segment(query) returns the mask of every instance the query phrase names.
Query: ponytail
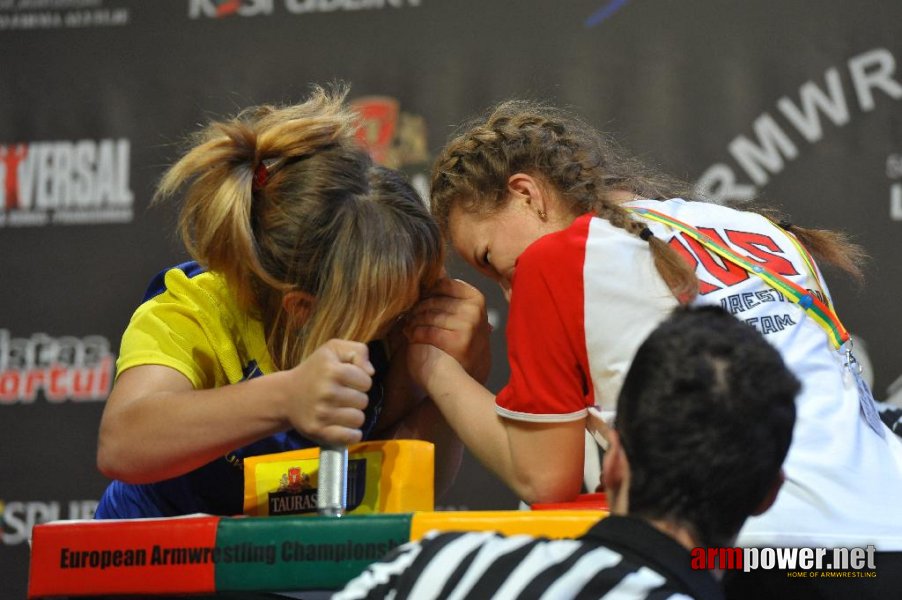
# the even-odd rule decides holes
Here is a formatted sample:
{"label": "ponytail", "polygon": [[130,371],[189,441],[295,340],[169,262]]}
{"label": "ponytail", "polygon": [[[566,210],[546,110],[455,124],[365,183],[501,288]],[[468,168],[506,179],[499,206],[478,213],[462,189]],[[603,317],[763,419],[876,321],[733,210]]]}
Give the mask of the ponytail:
{"label": "ponytail", "polygon": [[795,236],[799,243],[820,262],[831,265],[838,268],[850,276],[859,284],[863,284],[864,280],[863,266],[867,261],[869,257],[865,249],[852,241],[849,235],[840,231],[801,227],[792,223],[782,212],[775,208],[769,207],[733,207],[738,209],[756,213],[767,218],[789,233]]}
{"label": "ponytail", "polygon": [[347,90],[329,93],[318,86],[305,103],[286,107],[263,106],[246,109],[230,120],[212,123],[193,137],[193,147],[164,174],[154,197],[154,202],[173,196],[180,188],[186,187],[178,226],[179,234],[189,254],[203,266],[224,275],[245,310],[255,308],[255,289],[261,285],[285,291],[291,288],[279,274],[263,264],[261,240],[256,239],[254,230],[255,200],[261,200],[264,188],[278,185],[279,170],[294,159],[316,152],[340,141],[347,143],[354,137],[354,116],[341,105]]}
{"label": "ponytail", "polygon": [[[400,174],[376,166],[356,138],[358,116],[345,105],[346,87],[329,91],[316,87],[306,102],[291,106],[264,106],[247,109],[231,119],[212,123],[194,137],[191,149],[163,175],[154,200],[166,199],[185,188],[178,230],[190,255],[206,268],[222,274],[243,309],[263,321],[269,350],[277,368],[294,366],[331,337],[369,342],[384,321],[416,301],[421,286],[430,285],[440,274],[443,257],[439,231],[416,192]],[[296,290],[314,297],[312,312],[303,320],[282,307],[284,294]]]}

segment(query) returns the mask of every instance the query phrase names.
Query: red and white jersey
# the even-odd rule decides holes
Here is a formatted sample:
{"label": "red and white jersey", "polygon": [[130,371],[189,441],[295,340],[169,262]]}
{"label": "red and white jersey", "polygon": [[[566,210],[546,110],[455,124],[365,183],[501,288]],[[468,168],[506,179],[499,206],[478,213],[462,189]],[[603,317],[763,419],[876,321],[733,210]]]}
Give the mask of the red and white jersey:
{"label": "red and white jersey", "polygon": [[[738,540],[745,545],[840,546],[874,544],[882,551],[902,551],[902,442],[886,428],[882,438],[861,417],[856,383],[843,366],[842,356],[830,344],[824,330],[799,307],[756,276],[717,257],[683,234],[655,221],[647,226],[695,265],[701,288],[695,304],[717,304],[759,330],[778,350],[804,386],[797,402],[797,423],[784,469],[788,478],[773,508],[763,515],[749,519]],[[590,406],[613,410],[624,377],[639,345],[678,303],[656,271],[647,243],[602,219],[585,214],[566,229],[540,238],[521,255],[514,275],[507,330],[511,378],[496,398],[497,412],[508,419],[543,422],[582,420]],[[802,287],[828,297],[785,232],[762,216],[712,204],[677,200],[633,202],[628,205],[648,207],[692,225],[737,252],[781,274]]]}

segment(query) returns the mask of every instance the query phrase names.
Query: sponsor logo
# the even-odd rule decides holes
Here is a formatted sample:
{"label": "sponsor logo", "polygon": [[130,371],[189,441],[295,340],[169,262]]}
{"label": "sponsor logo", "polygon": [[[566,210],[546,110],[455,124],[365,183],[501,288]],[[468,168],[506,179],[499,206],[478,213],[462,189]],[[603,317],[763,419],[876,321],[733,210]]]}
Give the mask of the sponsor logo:
{"label": "sponsor logo", "polygon": [[286,14],[294,15],[343,11],[398,9],[421,6],[422,0],[258,0],[189,0],[188,15],[190,19],[212,18],[217,19],[234,16],[243,17],[268,16],[275,14]]}
{"label": "sponsor logo", "polygon": [[778,570],[787,571],[787,577],[798,578],[876,578],[876,548],[872,545],[865,547],[838,547],[834,548],[814,547],[743,548],[733,547],[696,547],[691,550],[691,569],[698,570],[713,569],[750,571],[759,570]]}
{"label": "sponsor logo", "polygon": [[132,221],[134,195],[130,187],[130,141],[125,139],[38,142],[0,145],[0,227],[125,223]]}
{"label": "sponsor logo", "polygon": [[[317,511],[317,488],[313,486],[310,475],[297,466],[291,466],[280,478],[279,488],[275,491],[268,494],[268,506],[270,516],[312,513]],[[366,459],[352,459],[348,461],[346,510],[350,511],[358,507],[364,499],[366,487]]]}
{"label": "sponsor logo", "polygon": [[110,6],[110,0],[0,0],[0,31],[9,30],[23,30],[102,27],[120,26],[128,24],[130,19],[129,8],[121,6]]}
{"label": "sponsor logo", "polygon": [[25,542],[30,539],[33,526],[37,524],[64,519],[67,520],[92,519],[98,503],[94,500],[44,501],[6,501],[0,500],[0,540],[5,545],[14,546]]}
{"label": "sponsor logo", "polygon": [[[873,111],[882,102],[902,99],[902,85],[896,75],[896,59],[887,48],[876,48],[850,58],[843,67],[831,67],[826,70],[821,81],[809,80],[799,87],[796,100],[785,95],[777,100],[775,111],[761,113],[752,124],[753,136],[739,134],[726,145],[732,161],[713,164],[698,178],[696,192],[715,201],[749,201],[757,195],[758,190],[786,168],[786,163],[800,157],[799,137],[808,145],[818,143],[825,135],[825,122],[837,127],[846,126],[855,116]],[[890,211],[894,219],[902,219],[902,186],[895,184],[890,188]],[[887,160],[887,171],[893,179],[902,175],[902,169],[897,169],[897,154]],[[851,91],[845,88],[843,81],[851,82]]]}
{"label": "sponsor logo", "polygon": [[281,477],[278,491],[269,493],[269,509],[271,515],[280,514],[294,514],[317,511],[317,498],[316,489],[312,487],[309,474],[303,472],[300,467],[293,466]]}
{"label": "sponsor logo", "polygon": [[279,491],[295,492],[296,493],[311,489],[312,487],[310,480],[309,474],[303,472],[300,467],[290,467],[287,473],[282,476],[278,490]]}
{"label": "sponsor logo", "polygon": [[25,404],[33,403],[41,393],[48,402],[59,403],[66,401],[103,401],[108,397],[112,383],[116,356],[110,352],[110,342],[105,337],[95,335],[78,338],[67,336],[54,338],[42,333],[33,334],[30,338],[12,338],[8,330],[0,329],[0,405],[20,403]]}
{"label": "sponsor logo", "polygon": [[357,132],[357,137],[369,151],[375,161],[388,167],[407,171],[412,185],[424,199],[428,198],[429,188],[427,171],[430,158],[428,150],[427,129],[425,120],[422,116],[402,111],[398,100],[388,96],[367,96],[352,100],[350,104],[360,116],[360,126]]}

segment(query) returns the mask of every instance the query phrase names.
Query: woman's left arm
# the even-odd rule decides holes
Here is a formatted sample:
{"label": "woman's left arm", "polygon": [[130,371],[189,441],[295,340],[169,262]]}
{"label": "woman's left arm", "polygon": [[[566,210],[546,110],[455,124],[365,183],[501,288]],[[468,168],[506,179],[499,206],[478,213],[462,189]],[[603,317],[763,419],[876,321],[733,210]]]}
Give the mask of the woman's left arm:
{"label": "woman's left arm", "polygon": [[432,442],[434,446],[435,482],[436,497],[440,497],[453,483],[460,466],[463,448],[461,442],[424,390],[411,379],[407,364],[407,343],[402,336],[398,341],[393,334],[389,343],[390,351],[389,369],[384,382],[384,399],[382,412],[372,435],[372,439],[417,439]]}
{"label": "woman's left arm", "polygon": [[[375,437],[408,438],[421,439],[434,442],[436,450],[436,486],[438,496],[452,483],[461,463],[462,446],[459,438],[424,390],[412,380],[408,364],[408,342],[399,326],[389,334],[388,341],[391,359],[385,383],[385,403]],[[490,339],[491,327],[488,322],[484,296],[473,286],[458,280],[442,279],[431,292],[430,296],[418,304],[415,310],[419,313],[427,312],[433,322],[441,323],[442,327],[435,330],[437,344],[464,367],[466,371],[482,383],[486,381],[491,366]]]}
{"label": "woman's left arm", "polygon": [[524,422],[500,417],[495,410],[494,395],[470,376],[454,358],[427,342],[428,331],[413,332],[413,339],[424,342],[411,345],[408,354],[413,377],[421,382],[446,419],[470,451],[502,480],[526,503],[567,501],[577,497],[582,487],[585,420],[579,419],[574,421],[545,423]]}
{"label": "woman's left arm", "polygon": [[534,423],[502,418],[496,412],[494,395],[484,387],[489,371],[489,327],[486,314],[484,297],[476,288],[462,281],[445,279],[437,286],[436,294],[420,303],[413,312],[407,336],[414,345],[407,352],[413,379],[422,384],[447,420],[473,454],[486,466],[493,471],[523,500],[529,502],[570,500],[579,493],[582,483],[584,440],[584,419],[561,423]]}

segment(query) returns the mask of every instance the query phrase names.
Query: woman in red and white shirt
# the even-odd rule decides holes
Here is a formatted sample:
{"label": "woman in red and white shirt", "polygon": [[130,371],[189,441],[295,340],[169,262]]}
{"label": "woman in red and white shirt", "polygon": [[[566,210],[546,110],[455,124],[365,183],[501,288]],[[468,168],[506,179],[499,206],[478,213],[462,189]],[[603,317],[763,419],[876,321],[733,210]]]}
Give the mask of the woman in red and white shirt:
{"label": "woman in red and white shirt", "polygon": [[[466,374],[454,360],[434,347],[446,321],[450,328],[457,318],[442,300],[422,303],[407,333],[413,342],[409,361],[417,377],[470,450],[527,503],[566,501],[578,495],[582,484],[586,420],[590,407],[612,412],[624,375],[640,342],[678,304],[717,304],[757,328],[778,350],[803,385],[792,446],[784,466],[786,481],[772,510],[748,521],[739,537],[742,545],[857,546],[876,544],[879,550],[902,552],[902,466],[902,444],[875,415],[872,398],[858,385],[857,371],[842,341],[847,336],[832,311],[830,297],[814,259],[830,262],[857,277],[863,252],[838,233],[802,228],[762,214],[684,198],[692,195],[683,184],[649,172],[581,120],[550,106],[514,100],[499,105],[454,136],[437,159],[432,178],[432,211],[460,257],[501,286],[510,304],[507,329],[510,381],[496,396]],[[746,261],[747,268],[725,258],[673,223],[679,223]],[[811,317],[811,304],[833,315],[832,320]],[[780,288],[758,276],[761,271],[784,283]],[[800,290],[797,302],[787,290]]]}

